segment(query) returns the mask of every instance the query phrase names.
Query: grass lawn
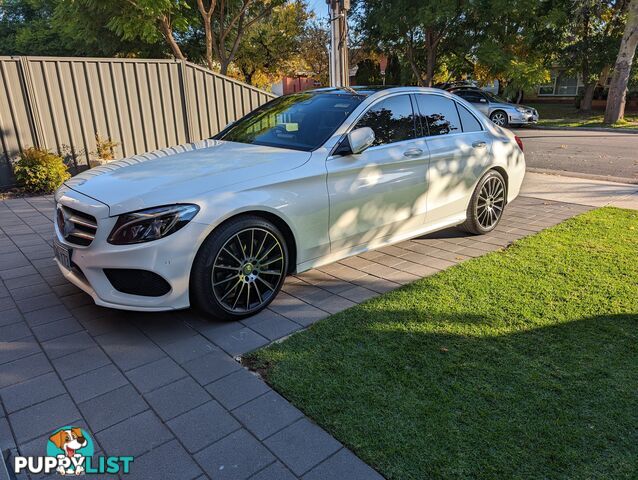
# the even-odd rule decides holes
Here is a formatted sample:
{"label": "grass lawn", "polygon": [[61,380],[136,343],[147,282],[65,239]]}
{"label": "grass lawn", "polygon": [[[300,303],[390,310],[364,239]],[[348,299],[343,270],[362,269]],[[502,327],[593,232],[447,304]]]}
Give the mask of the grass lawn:
{"label": "grass lawn", "polygon": [[586,115],[581,113],[571,104],[533,104],[528,104],[538,110],[540,119],[538,124],[540,126],[579,127],[604,127],[638,129],[638,113],[632,112],[626,113],[624,120],[612,125],[603,125],[604,111],[593,111],[592,114]]}
{"label": "grass lawn", "polygon": [[587,213],[515,243],[512,247],[472,260],[389,293],[331,317],[281,343],[251,354],[245,362],[263,372],[269,382],[283,395],[389,479],[617,479],[638,477],[638,211],[605,208]]}

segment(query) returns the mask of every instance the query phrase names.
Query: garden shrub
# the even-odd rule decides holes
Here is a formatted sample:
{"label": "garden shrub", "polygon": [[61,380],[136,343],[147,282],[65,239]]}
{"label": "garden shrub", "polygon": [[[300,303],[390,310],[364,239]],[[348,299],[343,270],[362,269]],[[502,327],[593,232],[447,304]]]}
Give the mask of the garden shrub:
{"label": "garden shrub", "polygon": [[14,173],[18,186],[30,193],[51,193],[70,177],[67,167],[61,157],[47,150],[35,148],[27,148],[22,152],[18,161],[14,163],[13,168]]}

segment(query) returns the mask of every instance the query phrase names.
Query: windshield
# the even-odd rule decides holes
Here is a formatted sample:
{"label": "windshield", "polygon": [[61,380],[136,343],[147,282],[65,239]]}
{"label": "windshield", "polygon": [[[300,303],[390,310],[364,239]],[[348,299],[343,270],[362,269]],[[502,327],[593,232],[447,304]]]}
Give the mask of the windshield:
{"label": "windshield", "polygon": [[331,136],[347,117],[365,97],[357,95],[343,94],[328,94],[300,93],[277,98],[263,105],[225,129],[213,138],[234,142],[268,146],[307,151],[313,150],[319,147]]}
{"label": "windshield", "polygon": [[493,94],[489,92],[483,92],[489,99],[490,101],[500,103],[510,103],[509,101],[503,98]]}

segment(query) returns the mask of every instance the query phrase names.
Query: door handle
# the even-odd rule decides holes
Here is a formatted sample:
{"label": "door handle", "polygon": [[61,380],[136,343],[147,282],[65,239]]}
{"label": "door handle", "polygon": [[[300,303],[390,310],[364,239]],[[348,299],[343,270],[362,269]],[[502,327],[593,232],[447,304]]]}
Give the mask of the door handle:
{"label": "door handle", "polygon": [[472,142],[472,147],[475,148],[485,148],[487,144],[483,141],[477,141],[473,143]]}
{"label": "door handle", "polygon": [[423,150],[416,148],[411,148],[413,149],[409,149],[404,152],[403,155],[407,157],[417,157],[422,155],[423,154]]}

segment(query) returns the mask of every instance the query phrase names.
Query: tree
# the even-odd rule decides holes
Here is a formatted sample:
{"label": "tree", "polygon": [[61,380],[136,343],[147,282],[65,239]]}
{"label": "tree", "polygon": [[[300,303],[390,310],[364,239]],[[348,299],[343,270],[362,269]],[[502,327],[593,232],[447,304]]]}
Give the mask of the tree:
{"label": "tree", "polygon": [[580,73],[584,86],[583,96],[580,102],[580,110],[586,112],[591,111],[595,89],[599,85],[604,86],[619,46],[627,0],[567,0],[564,7],[567,12],[565,30],[567,37],[565,45],[561,50],[560,63],[572,66],[571,70],[574,75]]}
{"label": "tree", "polygon": [[198,9],[202,18],[205,36],[206,52],[206,62],[210,69],[214,68],[213,53],[220,66],[221,74],[226,74],[230,63],[234,60],[243,37],[249,28],[272,13],[273,8],[283,4],[286,0],[218,0],[196,0]]}
{"label": "tree", "polygon": [[272,77],[279,77],[286,74],[296,74],[299,69],[299,59],[301,48],[301,39],[308,16],[304,4],[300,1],[294,1],[274,8],[268,20],[258,22],[249,30],[241,41],[234,64],[241,70],[246,82],[253,83],[253,76],[258,73]]}
{"label": "tree", "polygon": [[638,0],[630,0],[625,28],[610,85],[605,113],[604,122],[609,124],[617,122],[624,117],[627,87],[632,68],[632,65],[638,43]]}
{"label": "tree", "polygon": [[326,27],[316,21],[310,21],[305,25],[300,42],[300,55],[301,63],[305,64],[305,69],[312,73],[314,78],[322,85],[328,85],[329,81],[329,73],[328,69],[329,61],[329,52],[328,47],[330,35]]}
{"label": "tree", "polygon": [[147,44],[155,44],[161,39],[165,41],[174,56],[183,61],[186,57],[182,51],[176,37],[186,33],[189,28],[189,6],[185,0],[59,0],[67,14],[75,14],[69,18],[80,24],[84,22],[92,23],[96,17],[104,20],[104,25],[124,41],[140,41]]}
{"label": "tree", "polygon": [[401,64],[399,59],[397,55],[391,54],[388,58],[388,62],[386,67],[385,78],[385,85],[401,85],[402,81],[401,74],[402,76],[401,68]]}
{"label": "tree", "polygon": [[455,27],[462,18],[462,0],[421,0],[417,2],[410,0],[362,0],[359,15],[360,28],[364,31],[371,44],[377,43],[384,50],[402,53],[413,72],[416,82],[420,85],[433,86],[437,64],[437,58],[446,48],[446,44],[450,35],[458,34]]}
{"label": "tree", "polygon": [[357,85],[380,85],[382,81],[380,70],[380,64],[374,60],[369,58],[359,62],[357,65],[357,70],[355,80]]}

